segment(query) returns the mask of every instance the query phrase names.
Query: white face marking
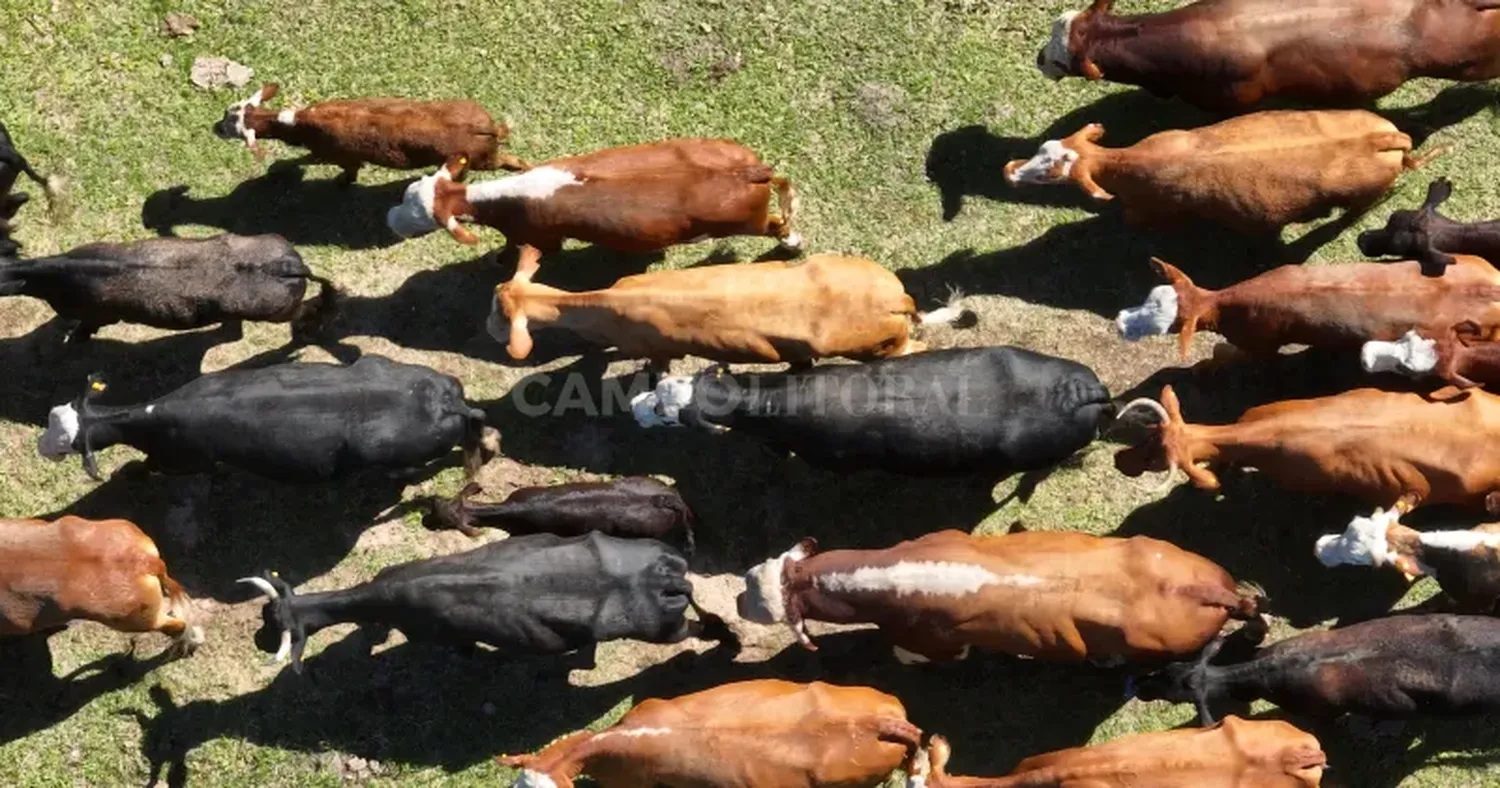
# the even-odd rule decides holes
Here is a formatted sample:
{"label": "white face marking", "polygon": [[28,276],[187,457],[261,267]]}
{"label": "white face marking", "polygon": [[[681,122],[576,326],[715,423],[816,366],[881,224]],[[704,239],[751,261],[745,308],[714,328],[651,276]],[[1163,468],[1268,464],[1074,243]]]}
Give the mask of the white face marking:
{"label": "white face marking", "polygon": [[1137,341],[1147,336],[1167,334],[1178,317],[1178,295],[1171,285],[1162,285],[1153,288],[1142,306],[1120,311],[1115,322],[1120,335],[1128,341]]}
{"label": "white face marking", "polygon": [[1353,565],[1382,566],[1396,556],[1390,551],[1386,536],[1388,528],[1399,523],[1399,513],[1395,510],[1377,509],[1368,517],[1354,517],[1342,535],[1327,535],[1317,540],[1315,551],[1318,559],[1326,566]]}
{"label": "white face marking", "polygon": [[1423,339],[1414,331],[1409,331],[1401,339],[1394,342],[1374,341],[1366,342],[1361,351],[1361,363],[1366,372],[1397,372],[1414,377],[1420,377],[1437,367],[1438,357],[1435,340]]}
{"label": "white face marking", "polygon": [[1471,551],[1479,547],[1500,548],[1500,533],[1488,533],[1465,530],[1456,531],[1430,532],[1421,534],[1420,540],[1424,547],[1465,552]]}
{"label": "white face marking", "polygon": [[1037,154],[1020,167],[1007,175],[1007,179],[1013,184],[1022,183],[1044,185],[1056,184],[1066,181],[1074,165],[1079,159],[1079,154],[1057,140],[1048,140],[1042,144]]}
{"label": "white face marking", "polygon": [[755,623],[766,625],[787,622],[783,584],[784,568],[788,561],[797,562],[807,558],[805,551],[798,545],[780,556],[766,561],[752,568],[745,574],[746,588],[737,601],[738,609],[742,618]]}
{"label": "white face marking", "polygon": [[514,783],[512,783],[512,788],[557,788],[557,784],[548,775],[529,769],[525,769],[518,777]]}
{"label": "white face marking", "polygon": [[691,402],[694,390],[692,378],[687,376],[668,376],[661,380],[654,391],[643,392],[632,399],[631,406],[633,415],[640,426],[647,428],[666,426],[672,427],[680,426],[680,411]]}
{"label": "white face marking", "polygon": [[548,198],[561,188],[582,183],[571,173],[553,166],[542,166],[514,176],[469,184],[467,195],[471,203],[511,198],[542,200]]}
{"label": "white face marking", "polygon": [[1047,78],[1056,81],[1070,75],[1073,59],[1069,46],[1072,23],[1079,13],[1075,11],[1062,14],[1054,22],[1051,37],[1043,52],[1038,68]]}
{"label": "white face marking", "polygon": [[401,203],[389,209],[386,220],[388,226],[394,233],[403,238],[411,238],[438,230],[438,225],[433,215],[434,209],[436,183],[439,178],[449,179],[446,169],[441,169],[436,173],[422,178],[407,187]]}
{"label": "white face marking", "polygon": [[906,788],[927,788],[927,779],[931,769],[931,760],[927,748],[919,748],[915,754],[906,783]]}
{"label": "white face marking", "polygon": [[792,232],[781,241],[782,245],[789,250],[799,251],[803,248],[804,240],[800,233]]}
{"label": "white face marking", "polygon": [[918,561],[912,562],[902,561],[888,566],[861,567],[849,573],[831,573],[815,577],[814,584],[827,591],[837,593],[860,593],[893,592],[899,597],[918,594],[951,597],[960,597],[972,594],[989,585],[1002,585],[1014,587],[1029,587],[1043,584],[1043,578],[1030,575],[998,575],[980,566],[953,562]]}
{"label": "white face marking", "polygon": [[296,111],[291,109],[284,109],[278,113],[277,122],[286,126],[294,126],[296,123]]}
{"label": "white face marking", "polygon": [[151,415],[154,411],[156,407],[154,404],[146,406],[145,411],[146,415]]}
{"label": "white face marking", "polygon": [[78,413],[70,403],[54,407],[48,414],[48,425],[42,436],[38,439],[37,448],[39,455],[53,461],[60,461],[69,455],[77,453],[73,448],[80,432],[80,422]]}

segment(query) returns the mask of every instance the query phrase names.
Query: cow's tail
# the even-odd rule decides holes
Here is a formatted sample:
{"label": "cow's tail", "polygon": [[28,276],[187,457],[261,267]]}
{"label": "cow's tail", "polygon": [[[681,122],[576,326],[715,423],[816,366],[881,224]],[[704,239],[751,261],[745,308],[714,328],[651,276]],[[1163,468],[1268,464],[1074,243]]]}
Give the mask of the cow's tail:
{"label": "cow's tail", "polygon": [[801,204],[799,193],[791,179],[783,176],[773,176],[769,183],[776,193],[781,222],[780,227],[780,240],[786,248],[800,251],[804,242],[802,236],[793,229]]}
{"label": "cow's tail", "polygon": [[193,605],[190,597],[179,583],[169,576],[163,562],[156,575],[157,579],[168,602],[168,613],[174,618],[183,621],[186,625],[181,634],[176,637],[173,646],[176,653],[186,656],[190,655],[205,642],[205,636],[201,627],[194,625]]}
{"label": "cow's tail", "polygon": [[316,297],[303,302],[293,322],[294,331],[300,334],[309,334],[314,335],[322,333],[336,315],[341,304],[343,294],[331,280],[308,273],[306,279],[320,286],[320,291]]}
{"label": "cow's tail", "polygon": [[437,524],[443,527],[459,531],[471,537],[477,537],[482,532],[472,525],[472,515],[468,500],[472,496],[484,491],[478,483],[470,482],[456,495],[450,499],[435,497],[428,500],[430,514]]}
{"label": "cow's tail", "polygon": [[14,156],[13,163],[32,180],[41,186],[51,209],[55,211],[60,207],[60,201],[66,186],[64,179],[57,175],[43,176],[36,170],[32,166],[18,150],[14,150]]}
{"label": "cow's tail", "polygon": [[944,306],[929,312],[915,312],[913,319],[917,326],[947,325],[959,328],[970,328],[977,324],[978,318],[975,312],[962,306],[966,295],[959,289],[955,287],[949,289],[949,294]]}
{"label": "cow's tail", "polygon": [[683,529],[684,549],[685,554],[691,555],[695,552],[696,546],[694,528],[695,530],[696,518],[692,510],[678,494],[665,494],[652,497],[652,502],[656,507],[673,512],[676,516]]}
{"label": "cow's tail", "polygon": [[465,459],[466,478],[470,480],[476,477],[482,467],[499,453],[499,432],[486,424],[486,415],[484,411],[476,408],[472,408],[467,411],[465,430],[462,446]]}

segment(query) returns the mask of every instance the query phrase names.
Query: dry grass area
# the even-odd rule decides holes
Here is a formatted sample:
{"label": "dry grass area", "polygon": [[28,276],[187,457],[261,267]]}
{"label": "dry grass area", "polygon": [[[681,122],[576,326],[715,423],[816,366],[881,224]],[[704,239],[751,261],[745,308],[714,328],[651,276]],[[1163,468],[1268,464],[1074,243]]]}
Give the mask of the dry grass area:
{"label": "dry grass area", "polygon": [[[515,121],[514,152],[531,160],[676,135],[732,136],[754,147],[803,189],[802,231],[813,249],[863,254],[901,271],[913,293],[930,302],[961,286],[982,318],[978,328],[934,336],[939,345],[1015,344],[1087,362],[1122,397],[1177,382],[1191,420],[1233,419],[1247,405],[1347,386],[1352,359],[1289,356],[1276,363],[1194,373],[1179,364],[1172,341],[1125,345],[1109,320],[1155,284],[1145,262],[1153,254],[1175,262],[1205,286],[1224,286],[1284,260],[1288,248],[1200,230],[1168,235],[1133,231],[1068,190],[1010,191],[999,166],[1093,120],[1106,123],[1111,144],[1207,120],[1201,113],[1115,85],[1046,82],[1031,65],[1055,15],[1077,3],[1055,0],[804,0],[783,4],[680,0],[333,0],[319,1],[13,0],[0,7],[0,117],[36,165],[70,179],[69,211],[54,220],[29,207],[18,220],[29,254],[47,254],[94,240],[278,231],[351,294],[327,348],[289,349],[284,325],[171,334],[129,326],[108,327],[87,347],[67,349],[46,305],[22,298],[0,300],[0,515],[127,516],[149,531],[197,602],[210,641],[198,655],[130,683],[109,669],[60,678],[124,648],[127,638],[91,625],[0,651],[0,784],[16,786],[221,785],[496,785],[507,778],[491,756],[532,750],[567,731],[610,723],[634,702],[761,675],[872,684],[900,695],[915,722],[953,740],[960,773],[999,774],[1028,754],[1188,723],[1191,709],[1123,700],[1121,673],[989,657],[954,666],[902,669],[868,632],[830,633],[818,655],[791,648],[784,632],[746,629],[747,647],[735,662],[712,650],[607,644],[594,668],[564,675],[557,660],[475,659],[336,629],[315,638],[305,677],[274,671],[250,643],[260,612],[232,579],[270,567],[308,590],[347,586],[395,562],[471,547],[461,535],[426,531],[409,501],[459,487],[457,465],[408,488],[377,474],[322,487],[285,487],[227,471],[188,479],[134,474],[130,450],[104,452],[105,484],[91,484],[75,462],[51,465],[33,451],[48,409],[77,395],[88,372],[105,372],[118,402],[159,395],[204,372],[285,360],[326,361],[374,352],[457,375],[503,435],[504,457],[483,472],[489,492],[595,475],[656,474],[676,481],[702,521],[695,565],[709,606],[731,606],[735,572],[809,534],[828,547],[877,547],[941,528],[996,528],[1021,519],[1031,528],[1150,534],[1202,553],[1270,591],[1279,635],[1367,616],[1428,595],[1373,572],[1323,570],[1311,556],[1312,539],[1346,524],[1354,502],[1289,495],[1251,475],[1233,481],[1218,499],[1183,488],[1153,495],[1114,473],[1108,450],[1086,452],[1017,499],[1018,479],[904,480],[876,474],[841,476],[774,459],[749,439],[637,429],[627,416],[523,415],[512,391],[542,403],[571,396],[566,382],[635,374],[638,364],[565,354],[533,367],[513,367],[481,329],[491,291],[515,262],[487,259],[439,234],[397,245],[381,222],[412,174],[367,169],[355,188],[336,188],[333,168],[265,170],[208,128],[245,91],[199,91],[187,79],[195,55],[227,55],[282,85],[281,107],[351,95],[469,96]],[[1379,728],[1341,723],[1313,724],[1335,764],[1325,784],[1349,787],[1500,785],[1492,721],[1473,720]],[[1381,105],[1448,153],[1398,184],[1390,205],[1418,203],[1430,176],[1449,175],[1459,187],[1448,212],[1469,219],[1500,215],[1495,104],[1491,89],[1416,82]],[[542,279],[566,287],[603,286],[629,271],[760,256],[768,243],[751,239],[628,258],[577,246],[544,263]],[[1382,222],[1385,207],[1316,251],[1314,265],[1354,258],[1353,233]],[[191,12],[202,24],[191,37],[169,38],[160,29],[166,11]],[[1131,9],[1167,7],[1166,0],[1136,0]],[[141,637],[143,655],[165,644]]]}

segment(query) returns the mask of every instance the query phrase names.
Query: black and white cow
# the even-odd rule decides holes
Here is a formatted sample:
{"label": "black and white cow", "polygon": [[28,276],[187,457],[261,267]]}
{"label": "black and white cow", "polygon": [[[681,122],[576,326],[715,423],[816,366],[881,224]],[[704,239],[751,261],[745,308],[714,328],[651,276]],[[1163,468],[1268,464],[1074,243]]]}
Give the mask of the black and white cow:
{"label": "black and white cow", "polygon": [[470,484],[452,499],[435,499],[430,503],[432,515],[440,524],[477,537],[480,528],[499,528],[514,536],[542,533],[573,537],[595,531],[620,538],[646,538],[664,540],[681,530],[685,550],[690,553],[694,550],[693,513],[675,487],[649,477],[629,477],[605,482],[583,482],[518,489],[502,502],[473,504],[468,498],[483,491],[477,484]]}
{"label": "black and white cow", "polygon": [[[289,656],[298,671],[307,638],[324,628],[343,623],[399,629],[408,639],[464,648],[482,642],[510,655],[562,654],[620,638],[674,644],[690,637],[724,640],[733,638],[723,622],[695,605],[684,556],[654,540],[620,539],[596,533],[569,538],[546,534],[507,538],[461,554],[425,559],[386,568],[370,581],[341,591],[296,595],[287,583],[272,574],[240,580],[260,588],[268,598],[255,644],[265,652],[275,650],[278,663]],[[701,620],[688,620],[683,613],[693,606]]]}
{"label": "black and white cow", "polygon": [[1263,698],[1294,712],[1330,716],[1353,713],[1379,718],[1403,718],[1417,716],[1454,716],[1500,711],[1500,619],[1486,616],[1434,615],[1396,615],[1328,631],[1311,632],[1262,648],[1246,661],[1224,665],[1209,664],[1223,640],[1210,644],[1196,661],[1173,664],[1136,682],[1134,694],[1141,699],[1196,703],[1203,723],[1212,724],[1211,702],[1227,698],[1246,703]]}
{"label": "black and white cow", "polygon": [[40,455],[55,460],[80,453],[85,470],[97,480],[96,450],[125,443],[147,454],[148,467],[159,472],[184,474],[208,471],[218,462],[280,481],[309,482],[333,479],[366,467],[404,469],[420,467],[449,453],[455,445],[462,446],[471,476],[498,446],[498,435],[484,425],[484,411],[467,406],[460,381],[423,366],[398,363],[368,354],[349,366],[306,363],[207,374],[149,403],[117,407],[95,404],[104,384],[92,377],[88,392],[72,403],[53,408],[37,447]]}
{"label": "black and white cow", "polygon": [[635,417],[642,426],[693,426],[716,431],[733,430],[762,437],[779,450],[795,453],[812,464],[836,470],[875,468],[911,475],[941,475],[986,472],[1005,474],[1050,467],[1088,445],[1112,418],[1115,409],[1108,391],[1089,368],[1075,362],[1009,346],[933,351],[857,365],[826,365],[804,372],[730,375],[721,366],[692,377],[669,377],[631,401]]}
{"label": "black and white cow", "polygon": [[24,174],[42,186],[49,203],[54,203],[62,182],[55,177],[44,177],[38,173],[18,150],[4,124],[0,122],[0,258],[13,256],[20,246],[10,239],[11,228],[10,221],[24,204],[29,201],[29,195],[23,192],[11,193],[20,175]]}
{"label": "black and white cow", "polygon": [[[313,275],[293,246],[279,235],[244,236],[225,234],[207,239],[164,238],[122,243],[94,243],[52,257],[0,260],[0,296],[23,295],[45,300],[63,318],[76,323],[69,342],[85,341],[101,327],[118,322],[137,323],[164,329],[185,330],[231,321],[291,322],[297,332],[321,326],[335,309],[338,292],[329,280]],[[303,301],[309,280],[322,286],[317,299]]]}
{"label": "black and white cow", "polygon": [[1356,240],[1361,253],[1369,257],[1389,257],[1405,260],[1413,259],[1421,262],[1423,274],[1440,277],[1455,260],[1452,255],[1463,254],[1479,256],[1500,268],[1500,220],[1462,223],[1437,214],[1437,208],[1451,197],[1453,186],[1447,178],[1439,178],[1431,183],[1424,202],[1418,210],[1395,210],[1381,229],[1361,232]]}

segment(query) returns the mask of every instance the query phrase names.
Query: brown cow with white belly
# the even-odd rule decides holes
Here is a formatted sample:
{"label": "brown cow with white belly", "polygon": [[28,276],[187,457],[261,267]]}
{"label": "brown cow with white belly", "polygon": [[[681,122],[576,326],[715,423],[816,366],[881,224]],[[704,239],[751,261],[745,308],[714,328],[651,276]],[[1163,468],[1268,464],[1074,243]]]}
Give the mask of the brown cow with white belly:
{"label": "brown cow with white belly", "polygon": [[1151,265],[1169,284],[1153,288],[1143,306],[1122,311],[1115,322],[1123,338],[1133,341],[1152,335],[1178,333],[1182,358],[1186,358],[1194,335],[1199,329],[1219,333],[1242,352],[1261,358],[1274,357],[1283,346],[1297,344],[1330,348],[1355,348],[1370,340],[1396,340],[1412,329],[1430,337],[1447,333],[1455,323],[1474,321],[1479,331],[1492,332],[1500,327],[1500,272],[1480,258],[1460,255],[1445,277],[1425,277],[1418,262],[1282,266],[1221,290],[1202,289],[1176,267],[1154,258]]}
{"label": "brown cow with white belly", "polygon": [[647,273],[623,278],[608,289],[578,293],[531,282],[537,265],[524,263],[512,280],[499,286],[487,329],[517,360],[528,357],[533,343],[528,328],[534,324],[568,329],[597,344],[616,347],[625,357],[650,359],[662,369],[673,359],[688,355],[729,363],[798,363],[833,357],[867,360],[906,355],[925,348],[909,337],[912,326],[959,322],[973,315],[951,306],[921,314],[895,274],[869,260],[821,253],[799,263],[771,262],[707,266]]}
{"label": "brown cow with white belly", "polygon": [[[404,239],[445,228],[460,243],[475,244],[479,240],[463,223],[482,224],[504,233],[508,245],[520,247],[523,264],[559,250],[566,239],[576,239],[626,253],[654,252],[678,244],[741,235],[777,238],[786,249],[799,250],[803,239],[790,228],[798,200],[792,183],[761,162],[755,152],[737,142],[719,139],[674,139],[546,161],[519,175],[470,184],[461,183],[467,164],[462,158],[451,160],[435,173],[409,186],[402,203],[387,212],[387,225]],[[780,206],[781,216],[769,213],[773,194]]]}
{"label": "brown cow with white belly", "polygon": [[1160,131],[1128,148],[1105,148],[1096,144],[1105,132],[1101,124],[1091,124],[1066,139],[1046,141],[1033,159],[1008,162],[1003,171],[1009,183],[1049,185],[1073,183],[1096,200],[1120,200],[1126,223],[1142,226],[1179,226],[1205,219],[1248,234],[1273,234],[1286,225],[1326,217],[1335,207],[1362,214],[1383,195],[1403,171],[1420,165],[1410,154],[1413,141],[1386,119],[1364,110],[1342,111],[1275,111],[1258,113],[1191,130]]}
{"label": "brown cow with white belly", "polygon": [[1317,541],[1316,555],[1325,566],[1353,565],[1394,567],[1409,580],[1425,575],[1435,575],[1445,594],[1457,604],[1458,612],[1491,615],[1500,614],[1500,523],[1484,524],[1469,530],[1421,532],[1400,524],[1400,513],[1394,510],[1378,509],[1368,517],[1354,517],[1343,534],[1324,536]]}
{"label": "brown cow with white belly", "polygon": [[934,735],[909,768],[908,788],[1167,788],[1318,788],[1328,761],[1316,737],[1280,720],[1245,720],[1230,715],[1214,726],[1137,734],[1103,744],[1072,748],[1026,758],[1008,776],[992,778],[952,777],[945,771],[952,751],[944,737]]}
{"label": "brown cow with white belly", "polygon": [[1229,619],[1258,619],[1264,599],[1255,588],[1239,587],[1224,569],[1200,556],[1148,537],[1108,538],[1073,532],[1024,532],[978,537],[950,529],[880,550],[841,550],[815,554],[816,543],[809,538],[785,554],[754,567],[746,576],[747,588],[737,601],[741,617],[760,624],[787,623],[806,647],[814,648],[803,623],[808,620],[847,624],[878,624],[904,663],[962,658],[972,646],[1017,655],[1064,661],[1161,660],[1198,651],[1218,634]]}
{"label": "brown cow with white belly", "polygon": [[585,773],[603,788],[868,788],[881,784],[920,744],[921,731],[907,721],[904,707],[896,698],[869,688],[756,680],[729,684],[671,700],[651,699],[634,706],[616,725],[597,733],[581,732],[566,736],[534,755],[500,758],[501,765],[523,769],[512,788],[572,788],[576,778]]}
{"label": "brown cow with white belly", "polygon": [[1138,399],[1120,410],[1122,416],[1136,407],[1149,407],[1161,417],[1152,439],[1116,453],[1115,467],[1131,478],[1148,471],[1182,471],[1202,490],[1219,490],[1220,482],[1212,467],[1251,467],[1288,489],[1317,493],[1343,493],[1404,513],[1423,505],[1450,504],[1484,509],[1500,515],[1500,396],[1474,390],[1447,401],[1433,401],[1420,394],[1361,389],[1328,397],[1272,403],[1247,410],[1234,425],[1197,425],[1184,422],[1176,394],[1169,385],[1162,390],[1161,403]]}
{"label": "brown cow with white belly", "polygon": [[1299,0],[1203,0],[1161,13],[1121,16],[1110,14],[1115,0],[1095,0],[1085,11],[1065,13],[1054,24],[1051,40],[1037,57],[1037,67],[1050,79],[1074,76],[1138,85],[1159,96],[1176,96],[1205,108],[1240,112],[1266,99],[1278,97],[1327,106],[1362,104],[1384,96],[1415,76],[1475,82],[1500,76],[1500,0]]}
{"label": "brown cow with white belly", "polygon": [[26,519],[0,519],[0,637],[23,635],[58,629],[75,620],[95,621],[122,632],[159,632],[174,638],[173,652],[189,655],[203,640],[203,633],[186,619],[191,603],[183,589],[169,575],[153,541],[134,524],[124,520],[91,521],[71,516],[50,522]]}

